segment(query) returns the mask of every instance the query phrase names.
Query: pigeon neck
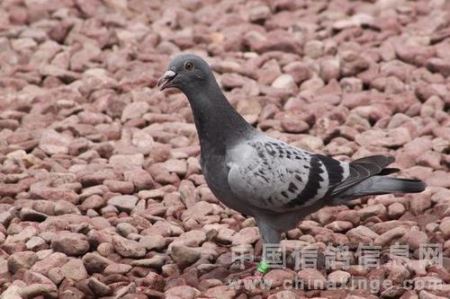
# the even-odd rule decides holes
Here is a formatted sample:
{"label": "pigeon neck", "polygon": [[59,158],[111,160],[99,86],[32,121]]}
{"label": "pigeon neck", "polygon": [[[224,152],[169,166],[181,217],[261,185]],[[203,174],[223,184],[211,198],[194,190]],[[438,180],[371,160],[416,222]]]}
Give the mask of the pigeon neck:
{"label": "pigeon neck", "polygon": [[254,129],[251,125],[247,123],[244,119],[234,108],[228,101],[220,89],[215,79],[208,87],[204,88],[200,91],[186,93],[193,111],[194,119],[199,138],[202,151],[217,151],[221,152],[225,151],[227,146],[234,143],[243,138]]}

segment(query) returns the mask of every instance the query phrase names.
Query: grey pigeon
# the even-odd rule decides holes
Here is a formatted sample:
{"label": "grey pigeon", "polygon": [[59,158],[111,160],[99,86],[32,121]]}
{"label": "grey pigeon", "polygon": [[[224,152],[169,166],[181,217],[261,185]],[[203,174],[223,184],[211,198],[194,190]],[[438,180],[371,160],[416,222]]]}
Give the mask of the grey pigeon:
{"label": "grey pigeon", "polygon": [[380,155],[365,157],[348,163],[293,147],[286,143],[269,137],[246,122],[227,100],[220,88],[208,64],[198,56],[190,54],[182,54],[173,59],[167,71],[158,83],[161,90],[171,87],[180,89],[187,97],[192,109],[201,147],[201,165],[204,176],[208,185],[217,198],[227,206],[244,214],[254,217],[261,233],[264,244],[280,243],[281,233],[295,227],[299,220],[326,205],[341,204],[361,196],[394,193],[411,193],[420,192],[425,189],[425,185],[421,180],[404,179],[385,176],[398,169],[385,168],[395,160],[391,157]]}

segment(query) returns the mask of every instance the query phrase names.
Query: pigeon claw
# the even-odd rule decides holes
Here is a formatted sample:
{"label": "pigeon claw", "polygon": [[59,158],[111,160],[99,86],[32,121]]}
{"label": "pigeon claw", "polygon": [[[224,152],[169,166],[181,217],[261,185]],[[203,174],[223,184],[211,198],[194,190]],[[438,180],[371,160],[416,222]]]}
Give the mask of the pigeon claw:
{"label": "pigeon claw", "polygon": [[176,77],[177,73],[171,70],[169,70],[165,72],[163,76],[159,79],[158,84],[157,84],[161,91],[167,88],[174,87],[172,83],[171,85],[171,81]]}

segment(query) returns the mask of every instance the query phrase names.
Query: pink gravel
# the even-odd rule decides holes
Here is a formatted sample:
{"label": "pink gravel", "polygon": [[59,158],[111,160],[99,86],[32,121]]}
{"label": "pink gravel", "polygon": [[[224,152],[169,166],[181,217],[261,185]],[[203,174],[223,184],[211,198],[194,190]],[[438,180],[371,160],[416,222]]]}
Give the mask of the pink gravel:
{"label": "pink gravel", "polygon": [[[272,298],[403,298],[437,299],[450,297],[450,2],[436,0],[313,1],[261,0],[250,1],[46,0],[2,0],[0,4],[0,288],[0,298]],[[184,50],[205,56],[231,102],[248,121],[273,136],[300,147],[346,160],[377,153],[394,155],[402,176],[425,180],[429,186],[422,194],[401,196],[383,195],[354,201],[351,206],[327,207],[308,217],[281,242],[291,251],[297,246],[316,248],[322,256],[329,245],[348,245],[351,265],[293,271],[293,267],[270,270],[254,289],[250,283],[256,280],[250,273],[235,278],[240,269],[231,263],[233,249],[250,244],[260,256],[262,243],[253,219],[248,219],[222,205],[207,187],[199,167],[199,146],[188,101],[179,92],[162,93],[154,86],[172,56]],[[359,242],[380,246],[380,267],[365,269],[357,264]],[[419,259],[420,246],[425,243],[441,245],[442,261],[435,264]],[[355,279],[390,280],[392,285],[371,290],[350,288]],[[409,246],[409,257],[397,258],[388,252],[395,244]],[[284,282],[306,283],[302,289],[285,289]],[[327,288],[328,283],[338,284],[342,289]]]}

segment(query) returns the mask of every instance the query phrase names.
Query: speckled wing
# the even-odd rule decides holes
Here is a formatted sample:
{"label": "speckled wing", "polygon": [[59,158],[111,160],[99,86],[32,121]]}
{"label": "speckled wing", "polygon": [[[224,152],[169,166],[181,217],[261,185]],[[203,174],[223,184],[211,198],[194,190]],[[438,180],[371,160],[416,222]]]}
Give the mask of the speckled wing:
{"label": "speckled wing", "polygon": [[291,146],[283,142],[264,136],[260,136],[236,146],[227,153],[227,166],[229,167],[228,184],[237,198],[258,208],[276,211],[285,211],[309,206],[322,198],[333,187],[345,180],[349,174],[348,164],[333,159],[325,156],[313,154]]}

